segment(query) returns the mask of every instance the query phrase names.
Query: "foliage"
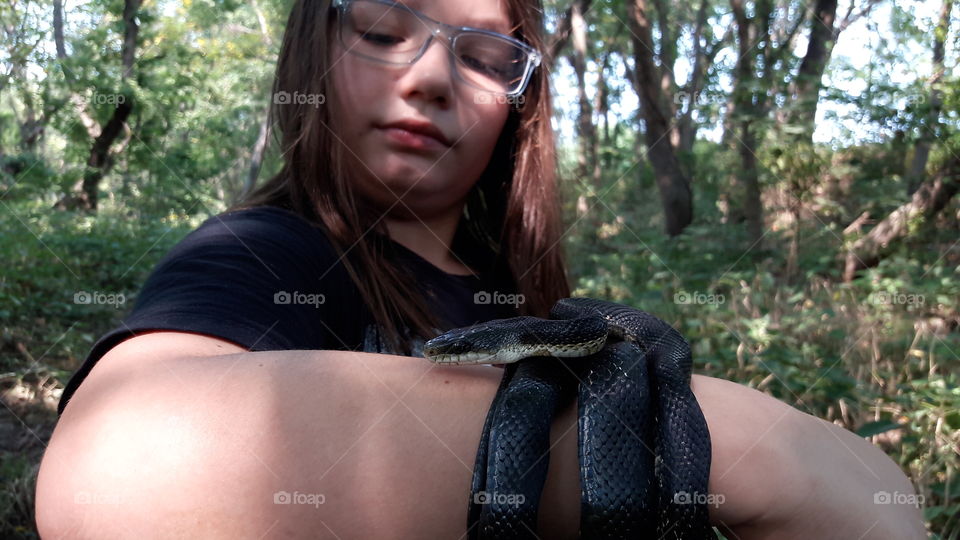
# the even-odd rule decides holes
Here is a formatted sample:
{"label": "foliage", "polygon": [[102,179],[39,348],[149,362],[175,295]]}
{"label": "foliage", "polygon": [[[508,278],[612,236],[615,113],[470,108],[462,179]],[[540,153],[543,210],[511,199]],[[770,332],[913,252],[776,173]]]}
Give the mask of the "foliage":
{"label": "foliage", "polygon": [[[701,135],[678,156],[692,182],[694,223],[674,239],[663,236],[663,212],[631,73],[636,68],[628,25],[631,2],[593,2],[588,12],[586,95],[594,97],[602,79],[610,106],[601,112],[592,102],[600,176],[577,178],[579,141],[566,135],[577,123],[580,106],[563,49],[553,68],[562,193],[569,231],[563,239],[577,293],[613,299],[643,308],[673,323],[691,343],[698,373],[738,381],[869,438],[903,467],[925,499],[924,514],[934,539],[960,535],[960,356],[960,258],[957,254],[960,212],[955,201],[931,221],[912,224],[911,234],[874,268],[843,284],[838,261],[856,238],[906,201],[905,178],[918,139],[934,137],[927,171],[944,171],[960,154],[960,84],[955,68],[960,33],[950,28],[939,118],[931,122],[930,63],[936,3],[908,0],[883,2],[843,33],[825,75],[815,139],[799,141],[780,117],[791,105],[790,87],[804,53],[803,40],[783,41],[795,21],[809,10],[798,0],[775,1],[770,44],[755,44],[755,79],[744,82],[758,108],[729,111],[739,51],[732,34],[722,43],[697,95],[686,100],[698,7],[707,13],[699,44],[714,45],[734,24],[727,1],[648,2],[658,53],[676,54],[675,64],[664,66],[663,96],[678,117],[687,112]],[[272,76],[290,0],[200,0],[147,2],[141,6],[135,68],[129,78],[122,75],[123,1],[97,0],[66,6],[63,59],[53,43],[50,0],[24,0],[0,6],[0,230],[0,391],[27,381],[60,389],[96,340],[129,310],[150,270],[178,240],[242,193],[270,98]],[[52,211],[52,205],[84,177],[94,137],[122,100],[136,104],[105,171],[98,214]],[[38,455],[0,451],[0,537],[32,538],[32,495]],[[753,120],[766,226],[762,249],[755,246],[727,198],[742,162],[733,121]],[[124,297],[121,305],[82,303],[74,296],[86,292]],[[547,0],[548,28],[556,28],[569,3]],[[260,172],[261,181],[279,168],[280,158],[272,147]],[[868,42],[869,55],[847,54],[856,39]],[[864,212],[868,219],[844,233]],[[762,78],[768,51],[772,69]],[[746,2],[751,17],[757,4]]]}
{"label": "foliage", "polygon": [[[934,246],[948,246],[956,239],[956,230],[930,234],[926,245],[904,248],[852,284],[838,284],[831,267],[839,242],[818,223],[808,223],[800,259],[805,278],[795,285],[785,281],[782,271],[785,249],[759,254],[746,249],[741,232],[698,221],[672,242],[655,232],[656,228],[627,219],[614,235],[601,238],[588,250],[576,241],[570,241],[571,260],[578,261],[576,294],[609,298],[645,309],[674,324],[691,344],[698,373],[739,382],[764,391],[802,411],[832,421],[875,441],[917,481],[933,531],[946,526],[960,501],[960,489],[946,489],[946,482],[957,478],[960,462],[955,456],[960,438],[960,357],[960,336],[955,329],[960,316],[960,270],[955,259],[947,261]],[[786,245],[777,234],[771,244]],[[643,215],[644,209],[638,208],[632,214]]]}
{"label": "foliage", "polygon": [[[0,238],[0,248],[5,264],[0,267],[0,310],[4,344],[28,343],[30,350],[52,350],[46,364],[70,370],[84,358],[97,337],[115,325],[120,315],[132,307],[131,301],[154,265],[164,253],[199,223],[197,219],[171,213],[166,216],[131,218],[123,212],[102,212],[94,216],[50,212],[44,207],[31,202],[5,206],[0,214],[0,223],[5,232]],[[124,302],[116,304],[78,303],[74,296],[83,292],[124,296]],[[5,353],[0,359],[0,372],[15,369],[23,360]]]}

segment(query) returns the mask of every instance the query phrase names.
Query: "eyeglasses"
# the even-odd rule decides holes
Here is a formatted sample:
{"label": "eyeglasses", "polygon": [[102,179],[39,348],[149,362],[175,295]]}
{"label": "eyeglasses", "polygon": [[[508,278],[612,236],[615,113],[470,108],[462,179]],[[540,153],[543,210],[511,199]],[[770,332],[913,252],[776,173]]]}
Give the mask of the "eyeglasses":
{"label": "eyeglasses", "polygon": [[420,12],[387,0],[334,0],[333,5],[339,12],[338,30],[341,42],[347,51],[370,60],[392,65],[412,65],[421,58],[435,37],[444,37],[451,54],[451,64],[459,79],[478,89],[514,98],[523,92],[542,57],[538,51],[519,40],[491,31],[467,27],[456,27],[433,20]]}

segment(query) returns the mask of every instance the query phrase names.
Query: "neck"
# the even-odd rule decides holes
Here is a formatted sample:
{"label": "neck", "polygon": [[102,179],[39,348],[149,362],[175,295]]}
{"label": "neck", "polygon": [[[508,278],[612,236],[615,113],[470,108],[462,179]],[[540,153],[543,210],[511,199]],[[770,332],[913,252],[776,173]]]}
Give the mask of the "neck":
{"label": "neck", "polygon": [[466,275],[474,272],[455,256],[450,249],[456,230],[462,210],[461,205],[456,208],[444,213],[426,218],[412,216],[400,218],[389,216],[384,219],[391,239],[416,253],[435,266],[448,273]]}

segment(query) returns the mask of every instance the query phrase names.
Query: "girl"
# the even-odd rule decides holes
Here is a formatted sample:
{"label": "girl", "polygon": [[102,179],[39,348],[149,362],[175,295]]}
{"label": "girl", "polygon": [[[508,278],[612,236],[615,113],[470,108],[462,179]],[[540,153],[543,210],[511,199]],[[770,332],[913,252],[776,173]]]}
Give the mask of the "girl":
{"label": "girl", "polygon": [[[418,357],[421,341],[449,328],[516,314],[544,316],[556,300],[569,294],[562,257],[547,73],[543,69],[540,8],[533,0],[335,0],[298,0],[291,13],[278,65],[273,112],[281,135],[284,169],[231,212],[211,218],[174,248],[154,270],[123,326],[103,336],[65,389],[59,408],[62,415],[41,465],[37,491],[37,524],[43,537],[191,537],[458,538],[464,535],[471,472],[482,425],[501,373],[484,367],[438,368]],[[909,481],[883,453],[852,434],[739,385],[695,375],[692,385],[712,434],[711,521],[738,538],[911,538],[923,533],[916,508],[874,506],[872,492],[913,493]],[[544,538],[575,537],[580,519],[575,404],[554,420],[550,470],[539,514]]]}

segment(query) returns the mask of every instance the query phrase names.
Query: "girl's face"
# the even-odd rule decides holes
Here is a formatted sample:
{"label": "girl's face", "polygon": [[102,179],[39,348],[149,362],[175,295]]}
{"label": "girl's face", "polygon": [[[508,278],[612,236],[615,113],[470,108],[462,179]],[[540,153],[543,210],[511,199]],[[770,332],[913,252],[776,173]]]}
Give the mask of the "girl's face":
{"label": "girl's face", "polygon": [[[331,37],[333,49],[331,74],[341,118],[337,126],[330,126],[345,148],[347,163],[358,177],[359,196],[397,217],[415,213],[420,219],[460,210],[467,194],[487,165],[509,113],[509,104],[501,97],[476,89],[459,79],[451,66],[449,44],[443,37],[433,39],[423,56],[412,65],[402,66],[386,65],[346,52],[333,27]],[[511,24],[501,0],[402,0],[403,4],[433,19],[450,25],[479,27],[506,34]],[[390,125],[404,122],[431,126],[441,133],[438,139],[414,134]]]}

